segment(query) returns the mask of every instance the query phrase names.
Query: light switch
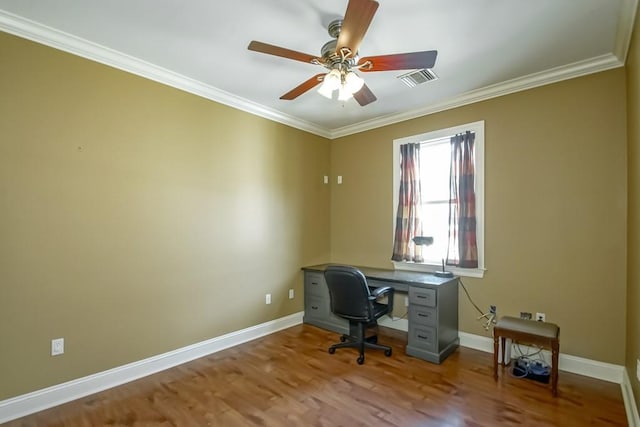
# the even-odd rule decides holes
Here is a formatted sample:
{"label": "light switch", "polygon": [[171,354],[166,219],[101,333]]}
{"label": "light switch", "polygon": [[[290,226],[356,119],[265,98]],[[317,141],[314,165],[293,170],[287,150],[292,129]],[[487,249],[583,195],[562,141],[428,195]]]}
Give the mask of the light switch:
{"label": "light switch", "polygon": [[328,176],[324,176],[323,178],[323,182],[324,184],[328,184],[329,182],[329,178]]}
{"label": "light switch", "polygon": [[338,176],[337,177],[337,184],[342,184],[342,176],[340,175]]}

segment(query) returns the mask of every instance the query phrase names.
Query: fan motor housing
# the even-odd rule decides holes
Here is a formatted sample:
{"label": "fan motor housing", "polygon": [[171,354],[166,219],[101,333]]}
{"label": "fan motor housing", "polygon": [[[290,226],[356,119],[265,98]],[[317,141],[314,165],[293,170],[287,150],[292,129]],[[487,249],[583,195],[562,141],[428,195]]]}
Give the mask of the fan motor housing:
{"label": "fan motor housing", "polygon": [[328,28],[328,32],[330,36],[337,39],[339,35],[343,25],[343,20],[341,19],[337,19],[329,23]]}
{"label": "fan motor housing", "polygon": [[321,55],[328,67],[329,68],[334,68],[339,64],[343,64],[348,69],[355,65],[358,57],[357,52],[344,60],[340,54],[341,53],[336,52],[338,38],[343,25],[343,19],[338,19],[329,23],[328,28],[328,33],[333,39],[324,44],[321,49]]}

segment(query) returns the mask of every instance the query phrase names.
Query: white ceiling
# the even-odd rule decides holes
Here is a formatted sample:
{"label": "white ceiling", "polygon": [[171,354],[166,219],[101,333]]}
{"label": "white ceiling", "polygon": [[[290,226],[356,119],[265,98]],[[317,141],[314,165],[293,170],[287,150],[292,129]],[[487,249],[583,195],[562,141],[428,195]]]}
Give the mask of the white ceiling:
{"label": "white ceiling", "polygon": [[397,79],[401,71],[371,72],[362,75],[378,100],[364,107],[351,100],[344,102],[326,99],[312,90],[292,101],[279,100],[280,96],[312,76],[326,70],[322,67],[249,51],[246,47],[252,39],[319,56],[322,45],[331,39],[326,29],[328,23],[344,14],[348,0],[57,0],[0,0],[0,30],[14,34],[120,68],[274,120],[330,138],[340,136],[500,95],[624,65],[638,0],[379,0],[380,5],[360,48],[360,56],[369,56],[437,49],[438,57],[433,70],[440,79],[410,89]]}

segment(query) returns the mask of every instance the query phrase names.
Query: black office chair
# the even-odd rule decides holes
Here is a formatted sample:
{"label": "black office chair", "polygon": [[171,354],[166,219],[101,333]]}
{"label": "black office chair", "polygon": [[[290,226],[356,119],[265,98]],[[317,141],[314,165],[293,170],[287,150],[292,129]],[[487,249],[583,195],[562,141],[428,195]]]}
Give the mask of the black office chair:
{"label": "black office chair", "polygon": [[[392,353],[391,347],[377,344],[377,335],[365,337],[366,328],[377,326],[377,319],[384,315],[392,312],[394,290],[390,287],[379,287],[371,291],[362,272],[355,267],[333,265],[325,269],[324,276],[329,290],[331,310],[336,315],[349,320],[350,326],[350,334],[341,336],[340,343],[332,345],[328,351],[332,355],[337,348],[350,347],[359,348],[358,364],[364,364],[364,348],[370,348],[384,350],[385,356],[389,357]],[[387,304],[383,304],[376,301],[379,297],[387,296]]]}

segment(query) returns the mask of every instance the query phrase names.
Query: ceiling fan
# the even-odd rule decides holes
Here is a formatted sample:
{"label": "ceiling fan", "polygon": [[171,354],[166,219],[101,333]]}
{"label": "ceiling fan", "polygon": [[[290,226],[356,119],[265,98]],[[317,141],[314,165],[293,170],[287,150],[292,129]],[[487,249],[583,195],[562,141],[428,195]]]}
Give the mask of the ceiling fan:
{"label": "ceiling fan", "polygon": [[358,54],[359,47],[379,5],[376,0],[349,0],[343,20],[333,20],[328,27],[329,36],[334,37],[322,47],[320,57],[257,41],[251,41],[248,47],[249,50],[322,66],[330,71],[317,74],[280,97],[284,100],[293,100],[321,83],[318,93],[332,99],[334,91],[338,90],[338,99],[344,101],[353,97],[362,107],[378,99],[354,70],[365,72],[433,68],[437,55],[436,50],[397,54],[364,57],[360,58]]}

